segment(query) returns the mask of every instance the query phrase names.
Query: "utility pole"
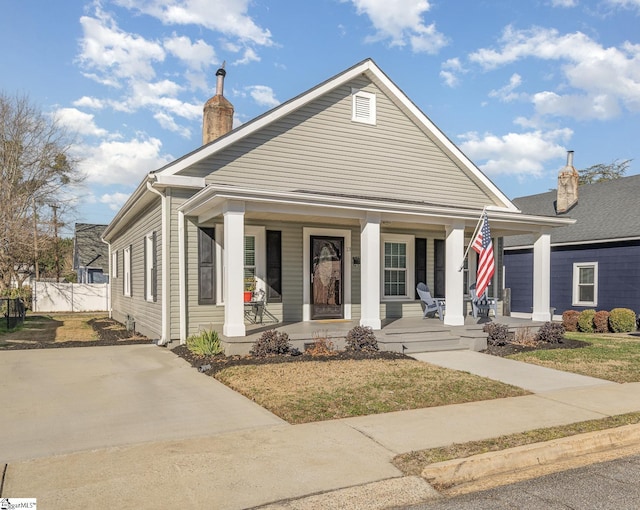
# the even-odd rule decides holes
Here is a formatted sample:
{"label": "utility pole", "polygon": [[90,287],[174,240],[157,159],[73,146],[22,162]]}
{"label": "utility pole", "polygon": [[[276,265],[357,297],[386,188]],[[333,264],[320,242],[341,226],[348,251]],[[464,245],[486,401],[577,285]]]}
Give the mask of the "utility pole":
{"label": "utility pole", "polygon": [[54,240],[55,244],[55,258],[56,278],[56,282],[59,283],[60,279],[60,269],[59,250],[58,229],[57,214],[57,210],[59,206],[51,204],[51,207],[53,211]]}

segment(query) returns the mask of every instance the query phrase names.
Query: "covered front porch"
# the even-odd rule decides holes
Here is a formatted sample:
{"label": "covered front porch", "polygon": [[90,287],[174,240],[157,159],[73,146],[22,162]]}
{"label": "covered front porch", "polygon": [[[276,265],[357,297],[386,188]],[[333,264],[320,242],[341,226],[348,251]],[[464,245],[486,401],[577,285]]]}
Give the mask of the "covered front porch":
{"label": "covered front porch", "polygon": [[[481,331],[481,326],[469,324],[466,314],[469,286],[475,279],[476,257],[465,257],[465,250],[473,236],[481,210],[466,207],[436,206],[422,202],[303,192],[280,192],[209,185],[179,208],[181,297],[180,310],[180,337],[181,341],[205,324],[222,322],[221,331],[232,353],[240,353],[255,329],[245,319],[243,293],[248,268],[257,276],[257,286],[268,293],[273,290],[268,272],[268,261],[259,262],[259,254],[270,250],[260,239],[267,239],[270,232],[281,231],[281,269],[274,281],[280,284],[276,318],[286,327],[293,323],[318,331],[330,324],[335,331],[338,326],[345,332],[357,323],[380,332],[380,343],[399,351],[410,334],[442,335],[442,345],[475,344],[471,333],[451,334],[456,329]],[[533,252],[534,296],[533,321],[551,320],[549,312],[550,228],[565,224],[567,220],[527,215],[506,207],[488,206],[492,237],[533,232],[537,238]],[[188,284],[186,266],[198,263],[185,234],[195,228],[215,232],[215,247],[209,250],[214,261],[208,271],[219,276],[208,288],[217,288],[209,308],[204,308],[193,284]],[[414,289],[419,282],[425,282],[447,302],[443,323],[415,317],[419,311]],[[500,299],[501,287],[499,258],[492,288],[494,298]],[[247,236],[253,236],[251,256],[257,257],[251,268],[247,266]],[[407,318],[408,326],[390,318]],[[294,335],[304,335],[304,331],[293,331]],[[319,306],[319,298],[327,299]]]}
{"label": "covered front porch", "polygon": [[[528,328],[534,333],[543,322],[507,316],[487,317],[475,318],[471,315],[467,315],[462,325],[450,326],[435,318],[409,317],[383,320],[380,330],[375,331],[380,350],[396,352],[407,354],[447,350],[469,350],[480,351],[486,348],[487,333],[483,332],[484,325],[488,322],[496,322],[507,325],[514,333],[517,329]],[[221,335],[226,355],[247,355],[252,346],[264,331],[275,329],[288,335],[292,346],[298,349],[302,352],[318,338],[324,338],[333,343],[334,349],[341,350],[345,348],[345,338],[349,330],[358,325],[360,320],[328,320],[324,321],[307,321],[291,323],[274,322],[247,325],[246,335],[242,337],[229,337]]]}

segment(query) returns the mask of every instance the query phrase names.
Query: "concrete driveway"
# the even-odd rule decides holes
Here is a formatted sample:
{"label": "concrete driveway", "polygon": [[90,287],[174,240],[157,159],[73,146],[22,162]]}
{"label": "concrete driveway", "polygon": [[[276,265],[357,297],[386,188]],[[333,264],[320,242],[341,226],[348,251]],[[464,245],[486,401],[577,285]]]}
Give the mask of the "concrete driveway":
{"label": "concrete driveway", "polygon": [[0,352],[0,463],[9,462],[85,450],[162,440],[216,435],[230,432],[286,424],[282,420],[213,379],[199,373],[186,362],[166,349],[149,344],[106,347],[90,347],[47,349]]}

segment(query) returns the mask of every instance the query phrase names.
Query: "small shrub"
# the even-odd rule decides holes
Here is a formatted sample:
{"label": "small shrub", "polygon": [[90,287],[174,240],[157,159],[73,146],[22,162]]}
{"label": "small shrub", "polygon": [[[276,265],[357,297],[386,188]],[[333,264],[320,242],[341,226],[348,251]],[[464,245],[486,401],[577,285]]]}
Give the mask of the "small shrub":
{"label": "small shrub", "polygon": [[289,337],[287,333],[274,330],[269,330],[264,332],[263,332],[253,345],[250,354],[257,357],[265,357],[271,355],[277,355],[286,354],[291,351],[291,345],[289,341]]}
{"label": "small shrub", "polygon": [[581,311],[578,320],[578,329],[580,332],[593,333],[595,328],[594,325],[595,310],[591,309]]}
{"label": "small shrub", "polygon": [[506,345],[510,340],[511,334],[507,325],[491,322],[484,325],[483,330],[485,332],[488,334],[487,342],[491,345],[500,346]]}
{"label": "small shrub", "polygon": [[562,343],[564,337],[565,329],[563,325],[559,323],[549,322],[545,322],[539,329],[535,337],[536,341],[550,343],[555,344]]}
{"label": "small shrub", "polygon": [[564,327],[566,332],[574,332],[578,331],[578,319],[580,315],[580,312],[573,310],[568,310],[562,313],[562,323]]}
{"label": "small shrub", "polygon": [[306,353],[312,356],[326,356],[336,354],[336,351],[333,343],[328,339],[326,331],[325,333],[318,332],[314,332],[313,337],[314,341],[312,345],[305,348],[305,353]]}
{"label": "small shrub", "polygon": [[609,320],[610,312],[603,310],[601,310],[596,312],[593,320],[594,324],[595,332],[598,333],[609,333]]}
{"label": "small shrub", "polygon": [[197,355],[204,356],[221,354],[223,351],[217,331],[209,330],[200,332],[199,334],[188,336],[186,343],[188,349]]}
{"label": "small shrub", "polygon": [[524,346],[535,346],[537,343],[535,336],[529,327],[525,327],[521,328],[516,328],[514,334],[514,338],[512,343]]}
{"label": "small shrub", "polygon": [[347,333],[346,340],[346,350],[351,351],[370,351],[368,352],[378,351],[378,343],[372,328],[367,326],[356,326]]}
{"label": "small shrub", "polygon": [[623,332],[630,332],[636,330],[636,318],[635,314],[632,310],[625,308],[616,308],[611,310],[609,318],[609,325],[612,331],[616,333]]}

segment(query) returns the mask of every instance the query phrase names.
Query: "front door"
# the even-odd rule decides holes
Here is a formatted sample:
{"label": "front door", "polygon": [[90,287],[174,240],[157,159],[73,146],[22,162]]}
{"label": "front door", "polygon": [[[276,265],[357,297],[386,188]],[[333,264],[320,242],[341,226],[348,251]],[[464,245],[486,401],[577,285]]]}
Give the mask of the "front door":
{"label": "front door", "polygon": [[343,272],[344,238],[340,237],[310,236],[311,256],[311,319],[340,319],[344,317],[343,306]]}

